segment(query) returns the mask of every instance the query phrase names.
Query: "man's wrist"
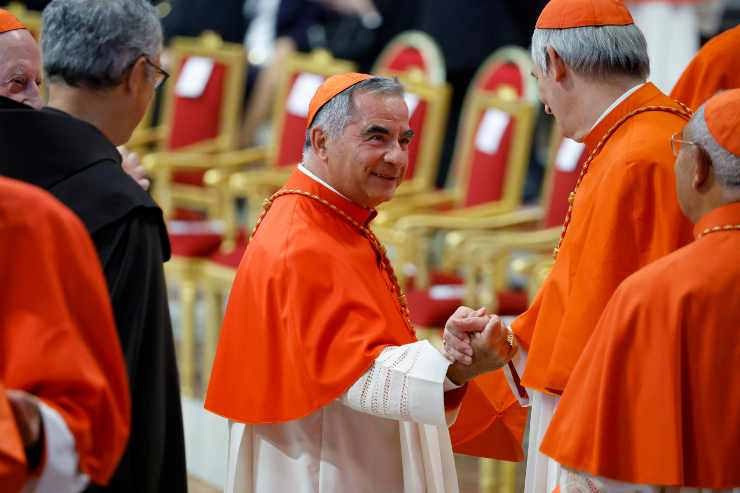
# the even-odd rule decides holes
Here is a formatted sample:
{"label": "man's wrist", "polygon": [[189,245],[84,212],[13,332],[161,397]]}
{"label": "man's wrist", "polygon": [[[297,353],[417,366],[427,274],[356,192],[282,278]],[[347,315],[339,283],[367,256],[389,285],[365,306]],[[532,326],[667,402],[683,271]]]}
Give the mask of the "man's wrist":
{"label": "man's wrist", "polygon": [[452,363],[448,368],[446,376],[452,383],[458,386],[463,386],[471,379],[466,370],[458,363]]}

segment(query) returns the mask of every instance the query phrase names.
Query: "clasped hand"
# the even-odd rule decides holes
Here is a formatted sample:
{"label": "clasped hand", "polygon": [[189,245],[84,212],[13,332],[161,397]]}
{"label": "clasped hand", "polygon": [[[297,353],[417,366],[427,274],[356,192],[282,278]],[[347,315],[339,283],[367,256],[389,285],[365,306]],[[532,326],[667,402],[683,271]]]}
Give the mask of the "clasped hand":
{"label": "clasped hand", "polygon": [[443,338],[444,346],[446,355],[452,364],[448,370],[448,376],[455,384],[461,384],[481,374],[501,368],[512,358],[516,351],[516,347],[509,344],[507,340],[510,331],[497,315],[486,314],[484,307],[478,310],[462,306],[458,308],[446,323]]}

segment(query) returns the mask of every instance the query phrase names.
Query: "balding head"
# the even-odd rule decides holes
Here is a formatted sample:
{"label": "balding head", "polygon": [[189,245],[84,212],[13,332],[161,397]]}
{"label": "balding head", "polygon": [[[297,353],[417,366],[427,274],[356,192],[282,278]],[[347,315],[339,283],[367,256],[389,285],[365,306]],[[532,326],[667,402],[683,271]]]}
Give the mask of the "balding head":
{"label": "balding head", "polygon": [[44,105],[40,88],[42,78],[42,70],[40,50],[35,40],[29,31],[25,29],[17,29],[0,34],[0,95],[39,109]]}
{"label": "balding head", "polygon": [[[707,123],[706,108],[713,101],[711,99],[699,109],[682,131],[680,138],[683,142],[676,161],[676,171],[677,191],[679,202],[686,216],[695,222],[704,214],[715,208],[728,203],[740,201],[740,155],[720,144]],[[734,138],[734,142],[740,141],[740,126],[735,126],[734,134],[724,133],[723,138]],[[735,90],[738,97],[736,103],[740,105],[740,90]]]}

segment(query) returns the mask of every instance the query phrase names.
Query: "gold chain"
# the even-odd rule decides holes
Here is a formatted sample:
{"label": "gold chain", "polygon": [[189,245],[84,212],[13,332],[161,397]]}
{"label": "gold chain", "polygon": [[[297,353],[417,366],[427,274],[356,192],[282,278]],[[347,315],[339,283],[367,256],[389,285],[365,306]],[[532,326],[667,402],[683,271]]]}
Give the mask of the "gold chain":
{"label": "gold chain", "polygon": [[401,314],[410,333],[415,336],[415,332],[413,328],[405,295],[400,287],[398,280],[391,263],[387,255],[385,248],[370,229],[362,225],[346,213],[334,205],[318,196],[302,190],[296,189],[285,189],[275,193],[269,198],[265,200],[263,211],[257,220],[252,236],[255,234],[265,216],[271,207],[275,199],[287,195],[298,195],[306,197],[316,201],[324,205],[342,217],[360,232],[370,243],[375,252],[380,256],[384,269],[393,284],[391,290],[398,302]]}
{"label": "gold chain", "polygon": [[651,111],[661,111],[675,114],[686,119],[690,119],[693,113],[691,109],[682,103],[675,101],[682,109],[664,106],[648,106],[636,109],[623,117],[610,128],[594,148],[583,165],[580,172],[573,190],[568,197],[568,207],[557,246],[553,251],[553,258],[557,258],[560,249],[563,242],[569,225],[571,220],[576,193],[583,179],[587,172],[592,161],[601,150],[607,141],[621,126],[625,121],[634,116],[641,113]]}
{"label": "gold chain", "polygon": [[699,238],[701,238],[708,234],[725,231],[736,230],[740,230],[740,224],[725,224],[727,225],[722,225],[711,227],[706,228],[699,234]]}

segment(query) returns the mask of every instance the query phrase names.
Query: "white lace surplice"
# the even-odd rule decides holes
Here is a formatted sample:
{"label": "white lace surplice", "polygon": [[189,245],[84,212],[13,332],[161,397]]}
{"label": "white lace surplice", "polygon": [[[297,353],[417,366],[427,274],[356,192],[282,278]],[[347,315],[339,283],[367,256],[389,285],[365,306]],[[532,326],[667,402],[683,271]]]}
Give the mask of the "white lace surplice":
{"label": "white lace surplice", "polygon": [[229,461],[225,491],[239,493],[260,493],[286,491],[299,493],[358,492],[454,493],[458,491],[453,455],[447,426],[453,421],[457,412],[445,414],[443,391],[451,386],[445,384],[448,361],[428,342],[420,341],[408,345],[386,348],[368,371],[340,398],[303,418],[283,423],[255,425],[231,422]]}

